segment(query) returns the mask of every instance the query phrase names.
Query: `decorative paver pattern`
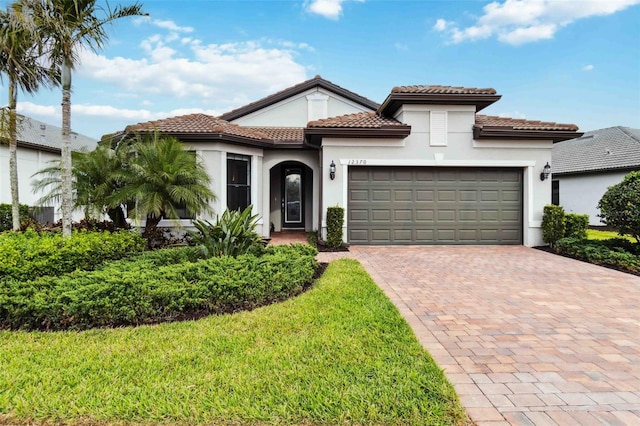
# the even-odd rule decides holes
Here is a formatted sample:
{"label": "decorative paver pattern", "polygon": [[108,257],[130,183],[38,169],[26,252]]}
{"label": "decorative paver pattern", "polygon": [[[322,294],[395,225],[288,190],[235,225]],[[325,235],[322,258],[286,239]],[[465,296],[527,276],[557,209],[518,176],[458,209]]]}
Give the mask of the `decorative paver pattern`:
{"label": "decorative paver pattern", "polygon": [[352,246],[349,253],[320,253],[318,259],[323,262],[342,257],[356,258],[399,309],[423,345],[432,355],[454,385],[470,417],[479,425],[640,425],[640,278],[635,276],[521,246],[463,246],[390,247]]}

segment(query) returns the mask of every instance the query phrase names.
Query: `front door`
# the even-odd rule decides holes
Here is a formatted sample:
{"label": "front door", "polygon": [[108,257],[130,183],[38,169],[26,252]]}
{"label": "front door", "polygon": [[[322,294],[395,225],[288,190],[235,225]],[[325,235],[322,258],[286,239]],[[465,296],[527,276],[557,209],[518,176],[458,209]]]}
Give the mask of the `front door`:
{"label": "front door", "polygon": [[283,227],[288,228],[304,228],[304,218],[303,199],[302,195],[303,189],[303,176],[301,168],[285,167],[284,170],[283,182],[284,182],[282,209]]}

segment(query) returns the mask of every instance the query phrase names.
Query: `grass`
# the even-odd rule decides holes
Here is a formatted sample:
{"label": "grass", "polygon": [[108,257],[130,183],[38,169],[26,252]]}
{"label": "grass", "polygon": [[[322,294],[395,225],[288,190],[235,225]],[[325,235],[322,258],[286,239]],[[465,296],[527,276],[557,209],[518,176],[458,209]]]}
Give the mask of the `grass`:
{"label": "grass", "polygon": [[625,238],[632,242],[636,242],[635,238],[628,235],[620,236],[617,232],[613,231],[604,231],[591,229],[587,229],[587,238],[594,240],[604,240],[614,238]]}
{"label": "grass", "polygon": [[197,321],[131,328],[93,330],[84,332],[0,332],[0,423],[129,424],[308,424],[383,424],[387,425],[414,424],[447,425],[464,423],[466,417],[452,387],[428,354],[422,348],[404,320],[359,264],[351,259],[332,262],[324,275],[310,291],[286,302],[239,314],[211,317]]}

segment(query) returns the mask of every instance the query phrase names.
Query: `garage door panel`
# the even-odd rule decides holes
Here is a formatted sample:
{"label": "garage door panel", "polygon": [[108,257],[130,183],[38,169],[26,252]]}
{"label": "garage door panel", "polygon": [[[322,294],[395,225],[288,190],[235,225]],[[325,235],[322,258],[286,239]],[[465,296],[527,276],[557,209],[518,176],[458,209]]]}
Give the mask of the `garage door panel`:
{"label": "garage door panel", "polygon": [[392,193],[394,194],[393,196],[395,201],[412,201],[413,199],[413,191],[411,190],[396,190]]}
{"label": "garage door panel", "polygon": [[354,222],[361,222],[368,223],[369,219],[369,210],[363,209],[349,209],[349,221]]}
{"label": "garage door panel", "polygon": [[418,167],[369,167],[349,167],[348,237],[351,244],[522,244],[522,171],[517,169],[455,168]]}
{"label": "garage door panel", "polygon": [[413,211],[411,210],[400,210],[396,209],[394,212],[394,222],[413,222]]}
{"label": "garage door panel", "polygon": [[387,209],[374,209],[376,210],[372,210],[371,218],[373,222],[381,221],[385,222],[389,222],[391,218],[391,210]]}

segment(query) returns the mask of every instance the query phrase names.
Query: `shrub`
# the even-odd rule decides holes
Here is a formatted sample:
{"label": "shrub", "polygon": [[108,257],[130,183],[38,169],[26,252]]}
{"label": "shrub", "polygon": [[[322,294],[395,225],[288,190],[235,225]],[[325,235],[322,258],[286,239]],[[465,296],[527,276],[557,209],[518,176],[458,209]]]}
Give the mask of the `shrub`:
{"label": "shrub", "polygon": [[[0,232],[11,230],[13,229],[12,214],[12,204],[0,204]],[[19,208],[19,215],[21,223],[30,221],[29,210],[29,206],[20,203]]]}
{"label": "shrub", "polygon": [[553,247],[556,241],[564,237],[565,231],[565,216],[564,209],[560,206],[553,205],[549,204],[544,207],[542,225],[543,241]]}
{"label": "shrub", "polygon": [[191,248],[166,249],[107,264],[94,271],[79,271],[58,277],[41,277],[34,280],[20,281],[11,278],[0,281],[0,328],[23,329],[85,329],[93,327],[132,325],[172,320],[212,313],[224,313],[253,308],[298,294],[311,281],[317,265],[313,256],[314,248],[304,245],[270,247],[263,256],[243,255],[236,258],[227,256],[204,259],[193,262],[185,261],[197,252]]}
{"label": "shrub", "polygon": [[343,242],[344,209],[340,207],[336,206],[327,208],[327,246],[331,248],[337,248],[341,246]]}
{"label": "shrub", "polygon": [[590,240],[575,238],[564,238],[557,241],[553,249],[558,253],[584,260],[595,264],[613,266],[622,269],[632,271],[640,271],[640,258],[633,253],[638,251],[637,244],[630,250],[626,250],[629,244],[634,244],[625,239],[597,240]]}
{"label": "shrub", "polygon": [[252,215],[252,206],[250,205],[243,212],[226,210],[222,215],[217,217],[215,225],[208,221],[196,220],[192,223],[198,231],[191,233],[193,243],[201,248],[202,252],[205,257],[222,256],[238,256],[244,254],[259,252],[263,246],[261,242],[262,239],[255,230],[257,226],[258,215]]}
{"label": "shrub", "polygon": [[145,242],[139,234],[128,231],[112,233],[79,232],[75,231],[70,239],[63,240],[61,233],[44,232],[40,234],[29,228],[24,233],[12,232],[6,232],[0,235],[0,278],[11,277],[20,280],[27,280],[48,275],[56,276],[76,270],[90,270],[105,261],[123,258],[133,253],[143,251],[145,247]]}
{"label": "shrub", "polygon": [[588,237],[586,232],[589,224],[589,216],[586,214],[565,214],[565,229],[564,238],[579,238],[584,239]]}
{"label": "shrub", "polygon": [[600,212],[599,216],[606,225],[617,229],[620,235],[628,234],[634,237],[640,243],[640,171],[635,171],[626,175],[622,182],[616,185],[611,186],[603,196],[598,205]]}

